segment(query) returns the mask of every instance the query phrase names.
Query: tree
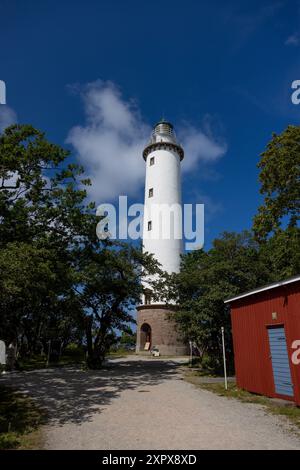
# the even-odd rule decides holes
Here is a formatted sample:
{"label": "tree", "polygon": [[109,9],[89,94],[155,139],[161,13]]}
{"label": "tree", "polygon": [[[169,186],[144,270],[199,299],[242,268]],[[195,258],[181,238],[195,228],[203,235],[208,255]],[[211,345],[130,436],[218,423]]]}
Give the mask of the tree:
{"label": "tree", "polygon": [[129,346],[134,346],[136,343],[136,332],[135,334],[129,326],[128,329],[122,331],[122,333],[120,339],[119,338],[120,345],[124,347]]}
{"label": "tree", "polygon": [[175,317],[179,327],[186,340],[191,340],[196,343],[203,359],[205,355],[209,360],[209,365],[216,370],[222,370],[221,326],[225,328],[226,347],[230,366],[233,367],[233,353],[231,341],[231,329],[229,308],[224,303],[225,299],[256,287],[269,281],[270,277],[268,268],[260,258],[259,247],[250,233],[246,232],[239,234],[225,232],[219,239],[214,240],[212,248],[206,252],[202,250],[193,251],[183,256],[180,273],[173,275],[169,281],[171,296],[178,303],[178,311]]}
{"label": "tree", "polygon": [[[66,226],[70,229],[75,216],[79,214],[79,208],[86,195],[84,189],[78,190],[79,177],[84,172],[80,166],[72,164],[66,165],[69,153],[60,147],[50,143],[46,140],[44,134],[30,126],[15,125],[8,128],[0,137],[0,199],[1,227],[0,238],[2,246],[11,241],[35,240],[40,237],[60,236],[60,242],[69,239],[73,235],[72,231],[65,230]],[[88,180],[82,180],[81,184],[88,184]]]}
{"label": "tree", "polygon": [[0,261],[2,272],[0,278],[2,322],[0,319],[0,333],[2,338],[8,340],[26,341],[28,352],[33,352],[37,341],[47,336],[51,328],[56,330],[56,335],[65,336],[68,323],[70,327],[71,318],[68,314],[67,304],[71,303],[74,317],[74,302],[72,298],[72,288],[74,280],[71,247],[81,242],[78,237],[86,218],[96,220],[92,212],[93,205],[84,206],[85,190],[78,188],[78,184],[88,184],[88,181],[79,179],[83,172],[82,168],[73,164],[66,164],[69,153],[46,140],[44,134],[30,126],[19,126],[15,125],[7,129],[0,137]]}
{"label": "tree", "polygon": [[282,280],[300,273],[300,232],[298,227],[289,227],[284,230],[279,228],[274,235],[260,244],[260,255],[265,265],[268,265],[270,272],[271,281],[277,281]]}
{"label": "tree", "polygon": [[95,204],[87,202],[85,186],[90,183],[83,175],[83,168],[68,161],[70,154],[60,147],[48,142],[44,134],[30,126],[18,126],[9,127],[0,137],[0,301],[1,314],[0,325],[0,337],[8,341],[17,340],[19,345],[26,345],[28,354],[34,352],[38,342],[46,343],[48,339],[59,337],[65,344],[85,334],[88,353],[88,364],[92,367],[100,367],[111,344],[117,339],[115,330],[125,330],[133,319],[131,313],[134,303],[139,301],[143,290],[141,282],[142,270],[144,274],[154,274],[158,272],[157,264],[150,255],[142,254],[140,249],[108,240],[97,240],[96,227],[99,220],[95,213]]}
{"label": "tree", "polygon": [[78,294],[78,298],[84,312],[84,319],[87,342],[87,348],[88,354],[87,359],[89,367],[94,368],[100,367],[109,349],[117,340],[115,330],[128,332],[128,326],[134,321],[132,313],[135,308],[136,303],[140,301],[143,291],[141,280],[142,275],[152,275],[158,272],[157,262],[153,259],[152,255],[143,254],[141,249],[133,247],[127,244],[113,244],[113,250],[108,240],[108,245],[98,249],[88,246],[82,251],[79,267],[79,282],[75,288]]}
{"label": "tree", "polygon": [[71,293],[70,289],[72,285],[71,270],[68,264],[56,258],[57,253],[54,249],[39,248],[33,244],[21,242],[8,243],[6,248],[0,250],[0,307],[2,314],[0,318],[0,328],[1,336],[9,341],[19,339],[19,345],[26,346],[26,354],[35,353],[39,348],[38,346],[41,342],[46,350],[48,340],[59,337],[63,342],[67,342],[77,337],[78,326],[75,322],[76,308],[74,299],[66,294]]}
{"label": "tree", "polygon": [[279,135],[274,133],[271,142],[267,145],[267,149],[262,153],[262,157],[258,165],[260,172],[261,192],[264,196],[264,203],[259,207],[258,212],[254,219],[254,231],[258,240],[265,240],[269,233],[279,231],[282,222],[290,229],[296,228],[299,218],[300,192],[299,172],[300,170],[300,126],[289,126]]}

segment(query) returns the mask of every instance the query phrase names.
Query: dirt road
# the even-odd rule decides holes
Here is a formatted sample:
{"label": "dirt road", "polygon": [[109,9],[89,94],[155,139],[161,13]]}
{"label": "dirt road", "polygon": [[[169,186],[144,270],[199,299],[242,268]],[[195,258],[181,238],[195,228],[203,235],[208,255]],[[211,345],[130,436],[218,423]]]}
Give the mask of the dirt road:
{"label": "dirt road", "polygon": [[132,356],[125,359],[111,361],[107,367],[100,371],[81,371],[74,368],[52,369],[3,375],[1,381],[12,383],[35,398],[48,411],[49,423],[43,427],[45,445],[47,449],[234,449],[300,449],[300,440],[284,418],[270,415],[262,407],[220,397],[210,392],[199,389],[183,380],[180,370],[180,361],[154,359]]}

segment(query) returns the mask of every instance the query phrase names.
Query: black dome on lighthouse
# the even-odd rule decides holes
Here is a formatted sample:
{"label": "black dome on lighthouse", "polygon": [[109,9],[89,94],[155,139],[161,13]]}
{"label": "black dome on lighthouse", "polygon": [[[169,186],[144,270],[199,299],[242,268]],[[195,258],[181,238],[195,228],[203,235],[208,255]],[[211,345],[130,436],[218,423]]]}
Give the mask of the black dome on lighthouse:
{"label": "black dome on lighthouse", "polygon": [[173,124],[163,118],[161,120],[157,122],[154,126],[155,129],[157,126],[164,125],[171,128],[172,129],[174,128]]}

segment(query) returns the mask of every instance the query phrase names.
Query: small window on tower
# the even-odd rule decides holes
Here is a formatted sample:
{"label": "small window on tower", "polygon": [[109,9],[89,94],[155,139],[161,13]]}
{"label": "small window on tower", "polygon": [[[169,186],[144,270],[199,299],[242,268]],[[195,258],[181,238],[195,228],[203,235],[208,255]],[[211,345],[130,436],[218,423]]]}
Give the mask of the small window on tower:
{"label": "small window on tower", "polygon": [[151,157],[150,160],[150,166],[154,165],[155,160],[154,157]]}
{"label": "small window on tower", "polygon": [[152,229],[152,221],[148,221],[148,231],[151,231]]}
{"label": "small window on tower", "polygon": [[149,191],[149,197],[153,197],[153,188],[150,188]]}

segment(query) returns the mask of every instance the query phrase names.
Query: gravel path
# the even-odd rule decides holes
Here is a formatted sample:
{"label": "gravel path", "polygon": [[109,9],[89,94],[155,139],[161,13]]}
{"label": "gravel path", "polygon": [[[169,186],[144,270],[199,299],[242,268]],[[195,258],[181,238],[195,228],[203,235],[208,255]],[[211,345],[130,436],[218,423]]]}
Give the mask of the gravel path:
{"label": "gravel path", "polygon": [[111,361],[106,369],[99,371],[82,371],[70,368],[41,370],[32,372],[8,374],[2,377],[1,381],[17,384],[20,389],[35,397],[38,402],[48,410],[50,421],[44,428],[45,448],[50,449],[238,449],[300,449],[300,438],[284,418],[267,414],[263,407],[228,399],[200,389],[182,380],[180,369],[180,361],[153,359],[133,356],[125,359]]}

